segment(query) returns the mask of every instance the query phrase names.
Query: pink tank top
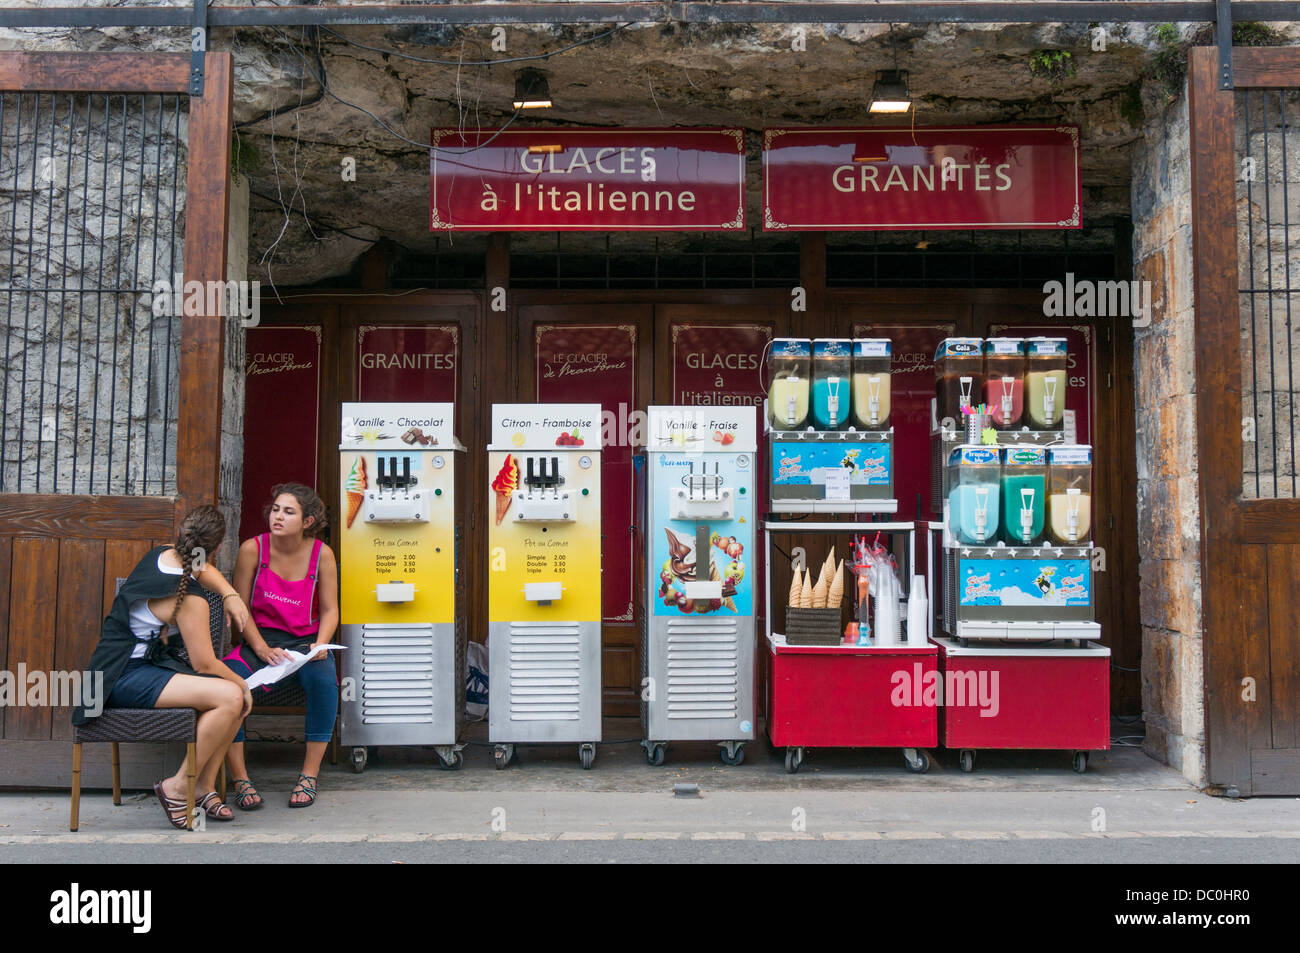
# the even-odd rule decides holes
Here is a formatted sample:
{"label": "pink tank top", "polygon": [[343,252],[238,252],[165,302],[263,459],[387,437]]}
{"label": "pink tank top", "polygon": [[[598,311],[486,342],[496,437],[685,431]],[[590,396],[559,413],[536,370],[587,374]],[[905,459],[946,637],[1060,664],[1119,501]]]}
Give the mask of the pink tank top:
{"label": "pink tank top", "polygon": [[306,579],[294,581],[285,580],[269,568],[270,543],[269,534],[258,535],[258,568],[253,581],[250,611],[253,620],[258,627],[278,629],[298,637],[312,636],[319,630],[319,622],[315,610],[315,593],[319,555],[323,544],[319,539],[314,541]]}

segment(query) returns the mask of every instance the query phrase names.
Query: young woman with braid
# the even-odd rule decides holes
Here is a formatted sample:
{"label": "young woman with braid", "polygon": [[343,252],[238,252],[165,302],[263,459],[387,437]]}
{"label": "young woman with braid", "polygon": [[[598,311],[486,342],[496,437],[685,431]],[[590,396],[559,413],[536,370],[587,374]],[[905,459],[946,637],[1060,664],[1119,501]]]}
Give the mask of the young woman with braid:
{"label": "young woman with braid", "polygon": [[[193,708],[199,712],[196,751],[196,803],[211,819],[229,821],[234,815],[215,793],[215,775],[253,700],[244,681],[219,660],[213,649],[213,636],[224,627],[221,612],[213,610],[218,596],[205,587],[231,588],[210,565],[195,577],[193,563],[218,549],[225,535],[225,520],[216,506],[202,505],[183,519],[174,545],[154,547],[139,562],[117,594],[88,667],[90,671],[102,673],[107,708]],[[186,769],[183,763],[176,773],[153,786],[172,826],[186,828]],[[227,611],[238,621],[247,611],[225,599]],[[72,722],[78,726],[90,720],[83,707],[74,711]]]}

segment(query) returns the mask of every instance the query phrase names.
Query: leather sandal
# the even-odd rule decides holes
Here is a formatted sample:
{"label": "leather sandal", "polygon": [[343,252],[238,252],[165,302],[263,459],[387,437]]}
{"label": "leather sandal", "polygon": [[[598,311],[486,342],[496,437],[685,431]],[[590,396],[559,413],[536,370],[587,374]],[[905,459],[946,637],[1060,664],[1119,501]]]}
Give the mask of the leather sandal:
{"label": "leather sandal", "polygon": [[164,781],[159,781],[152,787],[166,814],[171,825],[178,830],[186,830],[188,820],[186,815],[187,809],[186,801],[182,799],[175,799],[166,795],[163,786]]}
{"label": "leather sandal", "polygon": [[234,779],[233,783],[235,790],[236,804],[243,811],[252,811],[262,808],[264,801],[249,779]]}
{"label": "leather sandal", "polygon": [[234,819],[233,811],[220,799],[216,792],[212,791],[205,794],[200,798],[196,796],[196,806],[204,810],[207,817],[220,821],[228,822]]}
{"label": "leather sandal", "polygon": [[[317,793],[315,783],[318,779],[314,776],[308,776],[300,774],[299,779],[294,789],[291,793],[288,805],[291,808],[303,808],[311,806],[314,802]],[[306,794],[309,800],[295,802],[292,798],[296,795],[300,796]]]}

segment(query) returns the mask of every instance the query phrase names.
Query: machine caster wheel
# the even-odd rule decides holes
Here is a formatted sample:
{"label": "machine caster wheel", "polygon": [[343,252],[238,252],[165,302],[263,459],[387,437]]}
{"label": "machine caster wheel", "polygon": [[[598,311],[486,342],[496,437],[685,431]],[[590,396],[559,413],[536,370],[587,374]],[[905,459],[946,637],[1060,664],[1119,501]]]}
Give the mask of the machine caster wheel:
{"label": "machine caster wheel", "polygon": [[368,749],[364,747],[353,747],[351,754],[351,760],[354,773],[360,773],[364,772],[368,759]]}
{"label": "machine caster wheel", "polygon": [[1088,756],[1087,752],[1077,751],[1073,753],[1072,766],[1074,771],[1081,774],[1087,772],[1088,760]]}
{"label": "machine caster wheel", "polygon": [[513,755],[513,747],[504,745],[497,745],[494,750],[494,761],[496,769],[501,770],[505,769],[509,764]]}
{"label": "machine caster wheel", "polygon": [[744,750],[743,743],[737,743],[733,745],[728,743],[724,743],[721,750],[721,758],[724,764],[733,766],[742,764],[744,760]]}
{"label": "machine caster wheel", "polygon": [[803,747],[790,747],[786,749],[785,764],[786,773],[793,774],[798,772],[802,764],[804,757],[804,751]]}
{"label": "machine caster wheel", "polygon": [[959,755],[959,765],[962,772],[969,773],[974,772],[975,762],[975,751],[968,749],[962,749]]}
{"label": "machine caster wheel", "polygon": [[592,743],[583,743],[579,749],[580,761],[581,765],[584,770],[590,770],[593,765],[595,757],[595,745]]}
{"label": "machine caster wheel", "polygon": [[904,749],[904,753],[905,763],[908,770],[913,773],[925,773],[930,768],[930,758],[926,751],[919,749]]}
{"label": "machine caster wheel", "polygon": [[665,762],[666,750],[666,744],[662,742],[654,743],[643,743],[647,764],[656,767],[662,766]]}
{"label": "machine caster wheel", "polygon": [[463,763],[463,756],[462,752],[457,750],[453,752],[449,759],[440,757],[440,767],[444,770],[453,771],[462,769]]}

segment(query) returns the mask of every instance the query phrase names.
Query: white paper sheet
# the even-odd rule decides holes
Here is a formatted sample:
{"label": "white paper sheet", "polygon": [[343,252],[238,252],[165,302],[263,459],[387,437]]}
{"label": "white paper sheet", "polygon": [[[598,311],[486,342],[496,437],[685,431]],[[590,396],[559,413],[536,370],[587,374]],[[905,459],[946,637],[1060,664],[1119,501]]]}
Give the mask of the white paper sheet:
{"label": "white paper sheet", "polygon": [[312,658],[321,651],[330,651],[341,650],[346,647],[338,644],[329,644],[317,647],[308,655],[291,650],[286,650],[291,659],[259,670],[245,680],[250,689],[273,684],[294,673]]}

